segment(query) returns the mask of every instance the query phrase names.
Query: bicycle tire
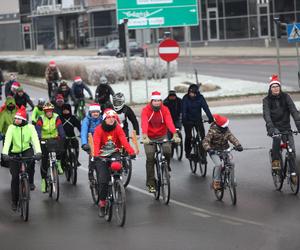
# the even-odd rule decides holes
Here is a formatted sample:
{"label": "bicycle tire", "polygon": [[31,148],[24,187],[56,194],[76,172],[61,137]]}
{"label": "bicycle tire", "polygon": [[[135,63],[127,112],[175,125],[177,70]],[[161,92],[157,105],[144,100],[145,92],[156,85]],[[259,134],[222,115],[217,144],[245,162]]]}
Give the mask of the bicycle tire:
{"label": "bicycle tire", "polygon": [[232,205],[236,205],[237,199],[236,185],[233,179],[232,180],[231,171],[229,174],[228,184],[227,182],[228,186],[228,187],[232,203]]}
{"label": "bicycle tire", "polygon": [[181,161],[183,156],[183,143],[182,136],[180,132],[178,132],[178,135],[180,139],[181,139],[180,144],[175,144],[175,149],[178,162],[179,161]]}
{"label": "bicycle tire", "polygon": [[123,184],[121,180],[116,180],[116,181],[114,184],[114,200],[113,204],[114,208],[115,216],[117,223],[118,226],[123,227],[125,223],[126,219],[126,198],[125,189]]}
{"label": "bicycle tire", "polygon": [[[296,173],[296,177],[295,175],[293,180],[290,174],[289,177],[289,182],[291,190],[294,195],[297,195],[299,191],[299,175],[300,174]],[[289,164],[288,169],[289,172],[291,172],[290,169],[290,164],[288,160],[287,164]]]}
{"label": "bicycle tire", "polygon": [[284,173],[283,168],[282,157],[280,160],[281,165],[281,169],[279,170],[273,170],[272,167],[272,149],[270,149],[269,152],[269,158],[271,166],[271,172],[273,181],[275,188],[277,191],[281,191],[281,190],[283,186],[284,178]]}
{"label": "bicycle tire", "polygon": [[[105,215],[104,217],[106,221],[110,222],[112,218],[113,210],[112,208],[113,204],[113,200],[112,187],[110,184],[108,194],[108,198],[106,200]],[[99,208],[100,210],[100,207]]]}
{"label": "bicycle tire", "polygon": [[122,181],[125,189],[127,187],[131,179],[132,173],[132,162],[129,158],[124,164],[126,164],[125,168],[123,165],[122,176]]}
{"label": "bicycle tire", "polygon": [[70,161],[71,165],[70,170],[70,175],[71,183],[74,185],[78,184],[77,183],[77,160],[76,156],[72,151],[70,155],[71,156],[71,160]]}
{"label": "bicycle tire", "polygon": [[161,190],[162,198],[166,206],[167,205],[168,205],[170,198],[171,189],[170,184],[170,177],[167,164],[166,163],[161,166],[161,179],[162,181],[161,186]]}
{"label": "bicycle tire", "polygon": [[157,162],[156,161],[154,170],[155,182],[155,186],[156,192],[152,194],[154,194],[154,198],[157,200],[159,200],[160,194],[161,181],[158,177],[158,175],[157,171],[159,171],[159,167]]}
{"label": "bicycle tire", "polygon": [[70,164],[70,153],[68,148],[67,148],[65,157],[67,158],[64,161],[64,173],[67,181],[69,182],[71,178]]}
{"label": "bicycle tire", "polygon": [[21,178],[20,189],[20,200],[21,216],[24,221],[28,221],[29,215],[29,203],[30,197],[29,182],[27,178]]}
{"label": "bicycle tire", "polygon": [[[221,175],[221,188],[216,190],[217,189],[214,189],[214,193],[217,199],[217,200],[222,201],[222,200],[224,196],[224,173],[222,170]],[[214,175],[215,167],[213,170],[213,177]]]}
{"label": "bicycle tire", "polygon": [[[50,186],[50,191],[49,196],[57,201],[59,200],[60,191],[59,188],[59,178],[56,166],[51,168],[51,171],[53,171],[53,178],[52,182]],[[51,193],[51,197],[50,195]]]}
{"label": "bicycle tire", "polygon": [[93,173],[93,179],[94,180],[90,181],[90,188],[92,199],[95,205],[98,205],[99,199],[98,183],[96,175],[96,172],[94,168]]}

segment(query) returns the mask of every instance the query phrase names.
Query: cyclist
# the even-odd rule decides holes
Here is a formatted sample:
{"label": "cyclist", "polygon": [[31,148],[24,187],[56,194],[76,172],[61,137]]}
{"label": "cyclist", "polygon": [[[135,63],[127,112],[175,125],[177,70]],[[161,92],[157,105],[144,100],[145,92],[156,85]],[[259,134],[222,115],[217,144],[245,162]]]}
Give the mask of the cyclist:
{"label": "cyclist", "polygon": [[[282,91],[280,81],[277,75],[273,75],[269,83],[269,89],[268,94],[263,100],[263,116],[266,123],[266,128],[269,136],[280,134],[279,133],[291,130],[290,119],[290,115],[292,115],[296,125],[298,131],[300,131],[300,117],[296,107],[293,101],[290,96]],[[272,169],[277,170],[281,168],[280,163],[280,145],[282,139],[285,142],[288,139],[284,136],[283,138],[276,136],[278,137],[273,137],[272,154]],[[295,157],[293,157],[291,166],[291,177],[295,176],[296,167]],[[293,136],[291,133],[288,137],[290,145],[293,150],[293,154],[295,154],[295,145]]]}
{"label": "cyclist", "polygon": [[17,82],[16,77],[17,76],[13,73],[11,73],[10,76],[10,80],[5,83],[5,97],[9,96],[13,96],[15,94],[12,91],[12,84],[15,82]]}
{"label": "cyclist", "polygon": [[136,132],[137,136],[139,136],[139,125],[136,116],[131,108],[125,104],[125,98],[123,93],[117,92],[119,93],[114,94],[113,97],[113,107],[114,109],[117,113],[121,124],[120,124],[124,131],[127,138],[129,138],[129,131],[127,117],[129,120],[132,124],[133,128]]}
{"label": "cyclist", "polygon": [[[238,140],[232,133],[228,127],[229,121],[228,117],[221,116],[217,114],[213,114],[214,121],[211,125],[207,134],[203,140],[203,146],[205,150],[209,153],[210,157],[214,164],[213,178],[213,182],[212,187],[216,190],[220,189],[220,177],[222,164],[219,155],[217,155],[215,151],[220,150],[225,150],[229,148],[229,141],[234,145],[236,150],[243,151],[243,148]],[[232,162],[233,172],[233,178],[234,176],[234,165]]]}
{"label": "cyclist", "polygon": [[[36,154],[36,159],[41,159],[41,149],[37,133],[33,125],[27,123],[27,117],[26,110],[23,106],[22,108],[18,110],[14,118],[14,122],[8,128],[6,135],[4,146],[2,152],[3,158],[9,160],[9,156],[17,156],[30,157],[34,155],[32,147],[33,144]],[[17,207],[17,203],[19,198],[19,180],[20,164],[14,161],[10,161],[9,164],[10,168],[10,172],[12,176],[11,183],[12,210],[16,211]],[[34,179],[34,161],[29,162],[27,172],[28,170],[30,189],[35,190]]]}
{"label": "cyclist", "polygon": [[[98,103],[94,103],[89,106],[89,111],[87,116],[83,119],[81,129],[81,137],[82,149],[88,153],[90,153],[91,148],[89,144],[88,143],[88,135],[90,132],[93,136],[95,128],[102,123],[102,119],[100,106]],[[88,176],[90,182],[93,178],[93,169],[94,167],[93,162],[90,161],[89,164],[88,169],[89,167]]]}
{"label": "cyclist", "polygon": [[[81,165],[78,160],[79,154],[79,143],[76,137],[74,129],[77,128],[80,133],[81,129],[81,123],[72,113],[71,105],[69,104],[64,104],[62,107],[62,114],[61,118],[66,137],[71,139],[71,143],[76,152],[77,161],[77,165],[79,166]],[[65,157],[62,158],[65,160]]]}
{"label": "cyclist", "polygon": [[74,79],[74,81],[72,87],[72,94],[74,98],[74,102],[75,106],[74,114],[78,113],[77,112],[78,106],[79,104],[79,100],[84,98],[85,97],[84,92],[85,89],[91,97],[88,99],[92,100],[93,99],[91,90],[90,89],[82,80],[80,76],[76,76]]}
{"label": "cyclist", "polygon": [[[0,138],[4,140],[8,127],[13,123],[15,115],[17,110],[14,98],[12,96],[8,96],[6,99],[5,104],[3,107],[1,112],[0,113]],[[8,167],[8,165],[6,161],[1,157],[1,165],[4,167]]]}
{"label": "cyclist", "polygon": [[[58,139],[62,140],[65,138],[65,134],[61,120],[57,114],[53,112],[54,108],[53,103],[48,102],[43,106],[44,114],[39,117],[36,124],[36,128],[38,135],[41,140]],[[48,156],[48,152],[45,144],[41,144],[42,151],[43,157],[42,155],[41,175],[42,179],[41,184],[41,190],[44,194],[46,191],[46,180],[48,164],[49,161]],[[59,174],[64,174],[61,166],[61,155],[57,152],[57,169]]]}
{"label": "cyclist", "polygon": [[57,86],[57,81],[59,81],[61,79],[62,75],[54,60],[51,60],[45,71],[45,76],[48,87],[48,93],[49,99],[51,99],[53,90],[53,85],[52,87],[53,81]]}
{"label": "cyclist", "polygon": [[[101,125],[97,126],[93,137],[94,141],[94,156],[96,157],[100,156],[101,157],[106,157],[102,155],[105,145],[113,144],[116,148],[121,149],[119,148],[124,147],[128,154],[134,158],[135,158],[135,152],[128,142],[124,132],[120,125],[118,124],[117,119],[117,115],[115,111],[111,109],[107,109],[104,113],[104,120]],[[104,216],[104,211],[106,204],[106,198],[108,191],[108,185],[110,178],[110,172],[108,167],[105,163],[101,161],[96,161],[96,167],[99,186],[99,191],[100,189],[99,196],[100,200],[99,202],[100,212],[99,216]]]}
{"label": "cyclist", "polygon": [[62,80],[56,91],[55,96],[58,94],[61,94],[62,95],[64,99],[64,103],[69,103],[69,99],[74,100],[74,97],[72,96],[72,92],[70,87],[68,85],[66,81]]}
{"label": "cyclist", "polygon": [[44,114],[43,107],[45,103],[45,99],[43,98],[39,98],[38,101],[37,105],[34,108],[32,112],[31,120],[33,125],[36,125],[36,123],[39,117],[40,116]]}
{"label": "cyclist", "polygon": [[110,85],[109,86],[108,81],[106,77],[105,76],[101,76],[100,79],[100,83],[97,87],[95,94],[95,101],[97,101],[101,106],[101,110],[103,111],[107,108],[112,108],[111,102],[109,97],[114,95],[114,92]]}
{"label": "cyclist", "polygon": [[55,97],[54,108],[55,106],[54,111],[55,113],[59,115],[60,119],[62,116],[62,108],[64,104],[64,98],[62,94],[57,94]]}
{"label": "cyclist", "polygon": [[[182,119],[185,132],[185,148],[186,158],[189,159],[190,157],[191,148],[192,130],[195,126],[200,133],[202,141],[205,135],[205,131],[202,119],[202,109],[204,110],[207,116],[210,124],[214,120],[204,96],[200,93],[198,85],[194,84],[191,84],[188,90],[188,94],[185,94],[182,100]],[[201,147],[201,159],[204,161],[201,163],[205,164],[206,162],[205,151]]]}
{"label": "cyclist", "polygon": [[22,108],[20,107],[23,106],[26,108],[28,103],[30,105],[31,109],[30,111],[33,111],[34,107],[34,105],[28,94],[24,92],[23,87],[20,87],[16,89],[16,94],[14,96],[15,101],[18,108]]}
{"label": "cyclist", "polygon": [[[155,145],[150,144],[152,139],[156,140],[161,141],[167,138],[167,134],[168,130],[173,134],[173,139],[176,143],[180,143],[180,139],[177,133],[174,125],[169,111],[167,107],[162,104],[162,98],[160,92],[154,91],[151,96],[151,100],[149,104],[142,109],[141,117],[142,139],[146,155],[146,171],[147,177],[146,184],[150,193],[156,193],[155,185],[154,170],[154,165],[155,161],[154,157],[155,153]],[[171,155],[171,143],[163,143],[163,150],[170,170],[169,164]]]}

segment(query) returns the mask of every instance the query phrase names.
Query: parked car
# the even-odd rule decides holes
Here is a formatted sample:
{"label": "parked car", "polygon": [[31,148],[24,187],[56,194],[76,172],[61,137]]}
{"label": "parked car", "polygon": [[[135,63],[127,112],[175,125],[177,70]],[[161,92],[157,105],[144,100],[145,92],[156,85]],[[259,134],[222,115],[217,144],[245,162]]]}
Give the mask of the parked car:
{"label": "parked car", "polygon": [[[112,40],[103,47],[104,48],[99,49],[97,55],[101,56],[104,55],[120,57],[122,57],[124,56],[122,52],[120,52],[119,47],[119,40]],[[137,42],[133,40],[130,40],[129,43],[129,47],[130,55],[133,56],[144,56],[144,50],[143,48],[139,46]],[[146,56],[148,56],[147,50],[146,52]]]}

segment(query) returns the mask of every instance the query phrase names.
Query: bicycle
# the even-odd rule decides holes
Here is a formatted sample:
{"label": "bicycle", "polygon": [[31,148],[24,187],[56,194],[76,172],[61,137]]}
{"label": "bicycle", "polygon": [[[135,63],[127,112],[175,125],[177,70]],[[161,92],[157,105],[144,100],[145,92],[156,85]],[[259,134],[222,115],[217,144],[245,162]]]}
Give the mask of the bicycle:
{"label": "bicycle", "polygon": [[131,179],[132,173],[132,161],[130,157],[128,157],[128,155],[126,151],[123,151],[121,155],[122,168],[122,172],[121,179],[125,188],[128,186]]}
{"label": "bicycle", "polygon": [[98,191],[99,187],[97,177],[96,170],[94,164],[94,160],[95,160],[93,156],[94,152],[93,137],[91,133],[88,133],[88,143],[90,147],[89,158],[89,170],[92,171],[91,176],[89,174],[89,179],[90,185],[89,185],[91,193],[92,199],[95,205],[98,205],[99,199],[99,195]]}
{"label": "bicycle", "polygon": [[172,145],[172,151],[171,156],[174,157],[175,152],[176,154],[177,160],[181,161],[182,160],[183,152],[183,140],[181,132],[182,131],[178,128],[176,128],[176,131],[178,135],[181,140],[180,144],[178,144],[172,141],[171,147]]}
{"label": "bicycle", "polygon": [[29,176],[27,171],[28,163],[34,160],[34,157],[11,156],[10,156],[9,159],[13,161],[17,162],[21,164],[19,175],[19,194],[18,209],[17,209],[20,213],[20,214],[24,221],[28,221],[29,217],[29,207],[30,195],[29,180]]}
{"label": "bicycle", "polygon": [[84,98],[80,98],[78,101],[77,107],[77,111],[76,114],[75,114],[78,119],[78,120],[82,121],[86,114],[85,109],[85,100]]}
{"label": "bicycle", "polygon": [[[189,157],[190,168],[193,174],[194,173],[195,174],[197,170],[197,165],[199,165],[200,176],[205,177],[207,172],[207,161],[206,157],[207,155],[203,148],[202,147],[202,140],[200,134],[199,128],[195,126],[192,129],[191,150],[190,159]],[[201,150],[202,150],[204,157],[202,160]],[[204,123],[209,121],[203,121]]]}
{"label": "bicycle", "polygon": [[[295,172],[296,172],[294,176],[291,175],[291,170],[292,158],[295,157],[293,150],[290,146],[290,142],[289,141],[288,136],[293,134],[296,135],[298,134],[298,131],[296,131],[290,130],[292,131],[281,132],[281,133],[277,135],[273,135],[272,138],[285,136],[286,142],[280,144],[280,162],[281,168],[277,170],[271,170],[273,180],[275,188],[277,191],[281,191],[285,179],[287,179],[287,182],[290,186],[292,193],[296,195],[299,191],[299,174],[295,168]],[[272,149],[270,149],[269,154],[271,165],[272,163]],[[284,149],[286,152],[284,158],[282,152]]]}
{"label": "bicycle", "polygon": [[74,143],[72,142],[76,141],[76,137],[66,137],[66,149],[64,163],[65,161],[65,176],[68,182],[70,180],[73,185],[76,185],[77,181],[77,173],[78,163],[77,158],[76,151],[73,145]]}
{"label": "bicycle", "polygon": [[49,83],[48,83],[50,86],[49,92],[50,90],[49,94],[48,92],[49,98],[50,100],[54,100],[55,99],[55,95],[57,91],[59,83],[58,85],[58,81],[54,80],[52,81]]}
{"label": "bicycle", "polygon": [[[125,189],[123,183],[121,179],[123,168],[119,170],[114,170],[110,167],[110,180],[108,188],[108,193],[106,199],[105,215],[104,217],[106,221],[110,222],[114,213],[118,226],[123,227],[126,220],[126,196]],[[120,155],[119,157],[103,158],[97,157],[96,159],[104,162],[110,166],[114,162],[121,162],[130,158],[131,157],[125,156]]]}
{"label": "bicycle", "polygon": [[47,189],[50,188],[49,193],[49,197],[54,198],[57,202],[59,199],[60,192],[59,183],[59,177],[56,163],[57,159],[57,153],[55,152],[59,151],[62,152],[63,150],[63,145],[60,143],[55,139],[50,139],[46,140],[42,140],[41,143],[42,144],[46,145],[47,151],[48,151],[49,165],[47,169],[46,183]]}
{"label": "bicycle", "polygon": [[234,169],[232,163],[229,161],[233,158],[230,152],[236,148],[229,148],[225,150],[216,151],[216,154],[220,156],[220,159],[222,163],[221,171],[220,188],[214,191],[216,197],[220,202],[223,198],[224,194],[224,190],[229,189],[230,197],[231,197],[232,205],[236,205],[237,200],[236,185],[237,187],[236,181],[233,177],[234,173],[233,174]]}

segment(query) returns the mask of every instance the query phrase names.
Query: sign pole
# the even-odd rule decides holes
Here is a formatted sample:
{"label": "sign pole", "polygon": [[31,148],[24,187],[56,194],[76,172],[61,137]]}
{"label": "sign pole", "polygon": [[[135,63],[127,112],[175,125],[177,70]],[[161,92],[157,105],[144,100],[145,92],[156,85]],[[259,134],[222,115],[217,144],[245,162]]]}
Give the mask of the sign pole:
{"label": "sign pole", "polygon": [[170,75],[170,62],[167,62],[167,68],[168,82],[168,92],[169,92],[171,88]]}
{"label": "sign pole", "polygon": [[129,44],[129,40],[128,23],[128,19],[124,19],[125,31],[126,50],[127,64],[128,73],[129,89],[130,99],[130,103],[131,105],[133,101],[132,92],[132,85],[131,72],[130,59]]}
{"label": "sign pole", "polygon": [[146,30],[142,29],[142,41],[144,52],[143,54],[144,58],[144,75],[145,79],[146,91],[146,99],[148,100],[149,95],[148,94],[148,77],[147,68],[146,53],[147,51],[145,37],[145,31]]}
{"label": "sign pole", "polygon": [[296,47],[297,56],[298,68],[298,84],[300,88],[300,64],[299,51],[299,47],[297,42],[295,43]]}
{"label": "sign pole", "polygon": [[279,46],[278,35],[277,22],[278,22],[280,21],[274,18],[274,30],[275,40],[277,53],[277,57],[278,73],[279,79],[282,80],[281,77],[281,72],[280,57]]}

